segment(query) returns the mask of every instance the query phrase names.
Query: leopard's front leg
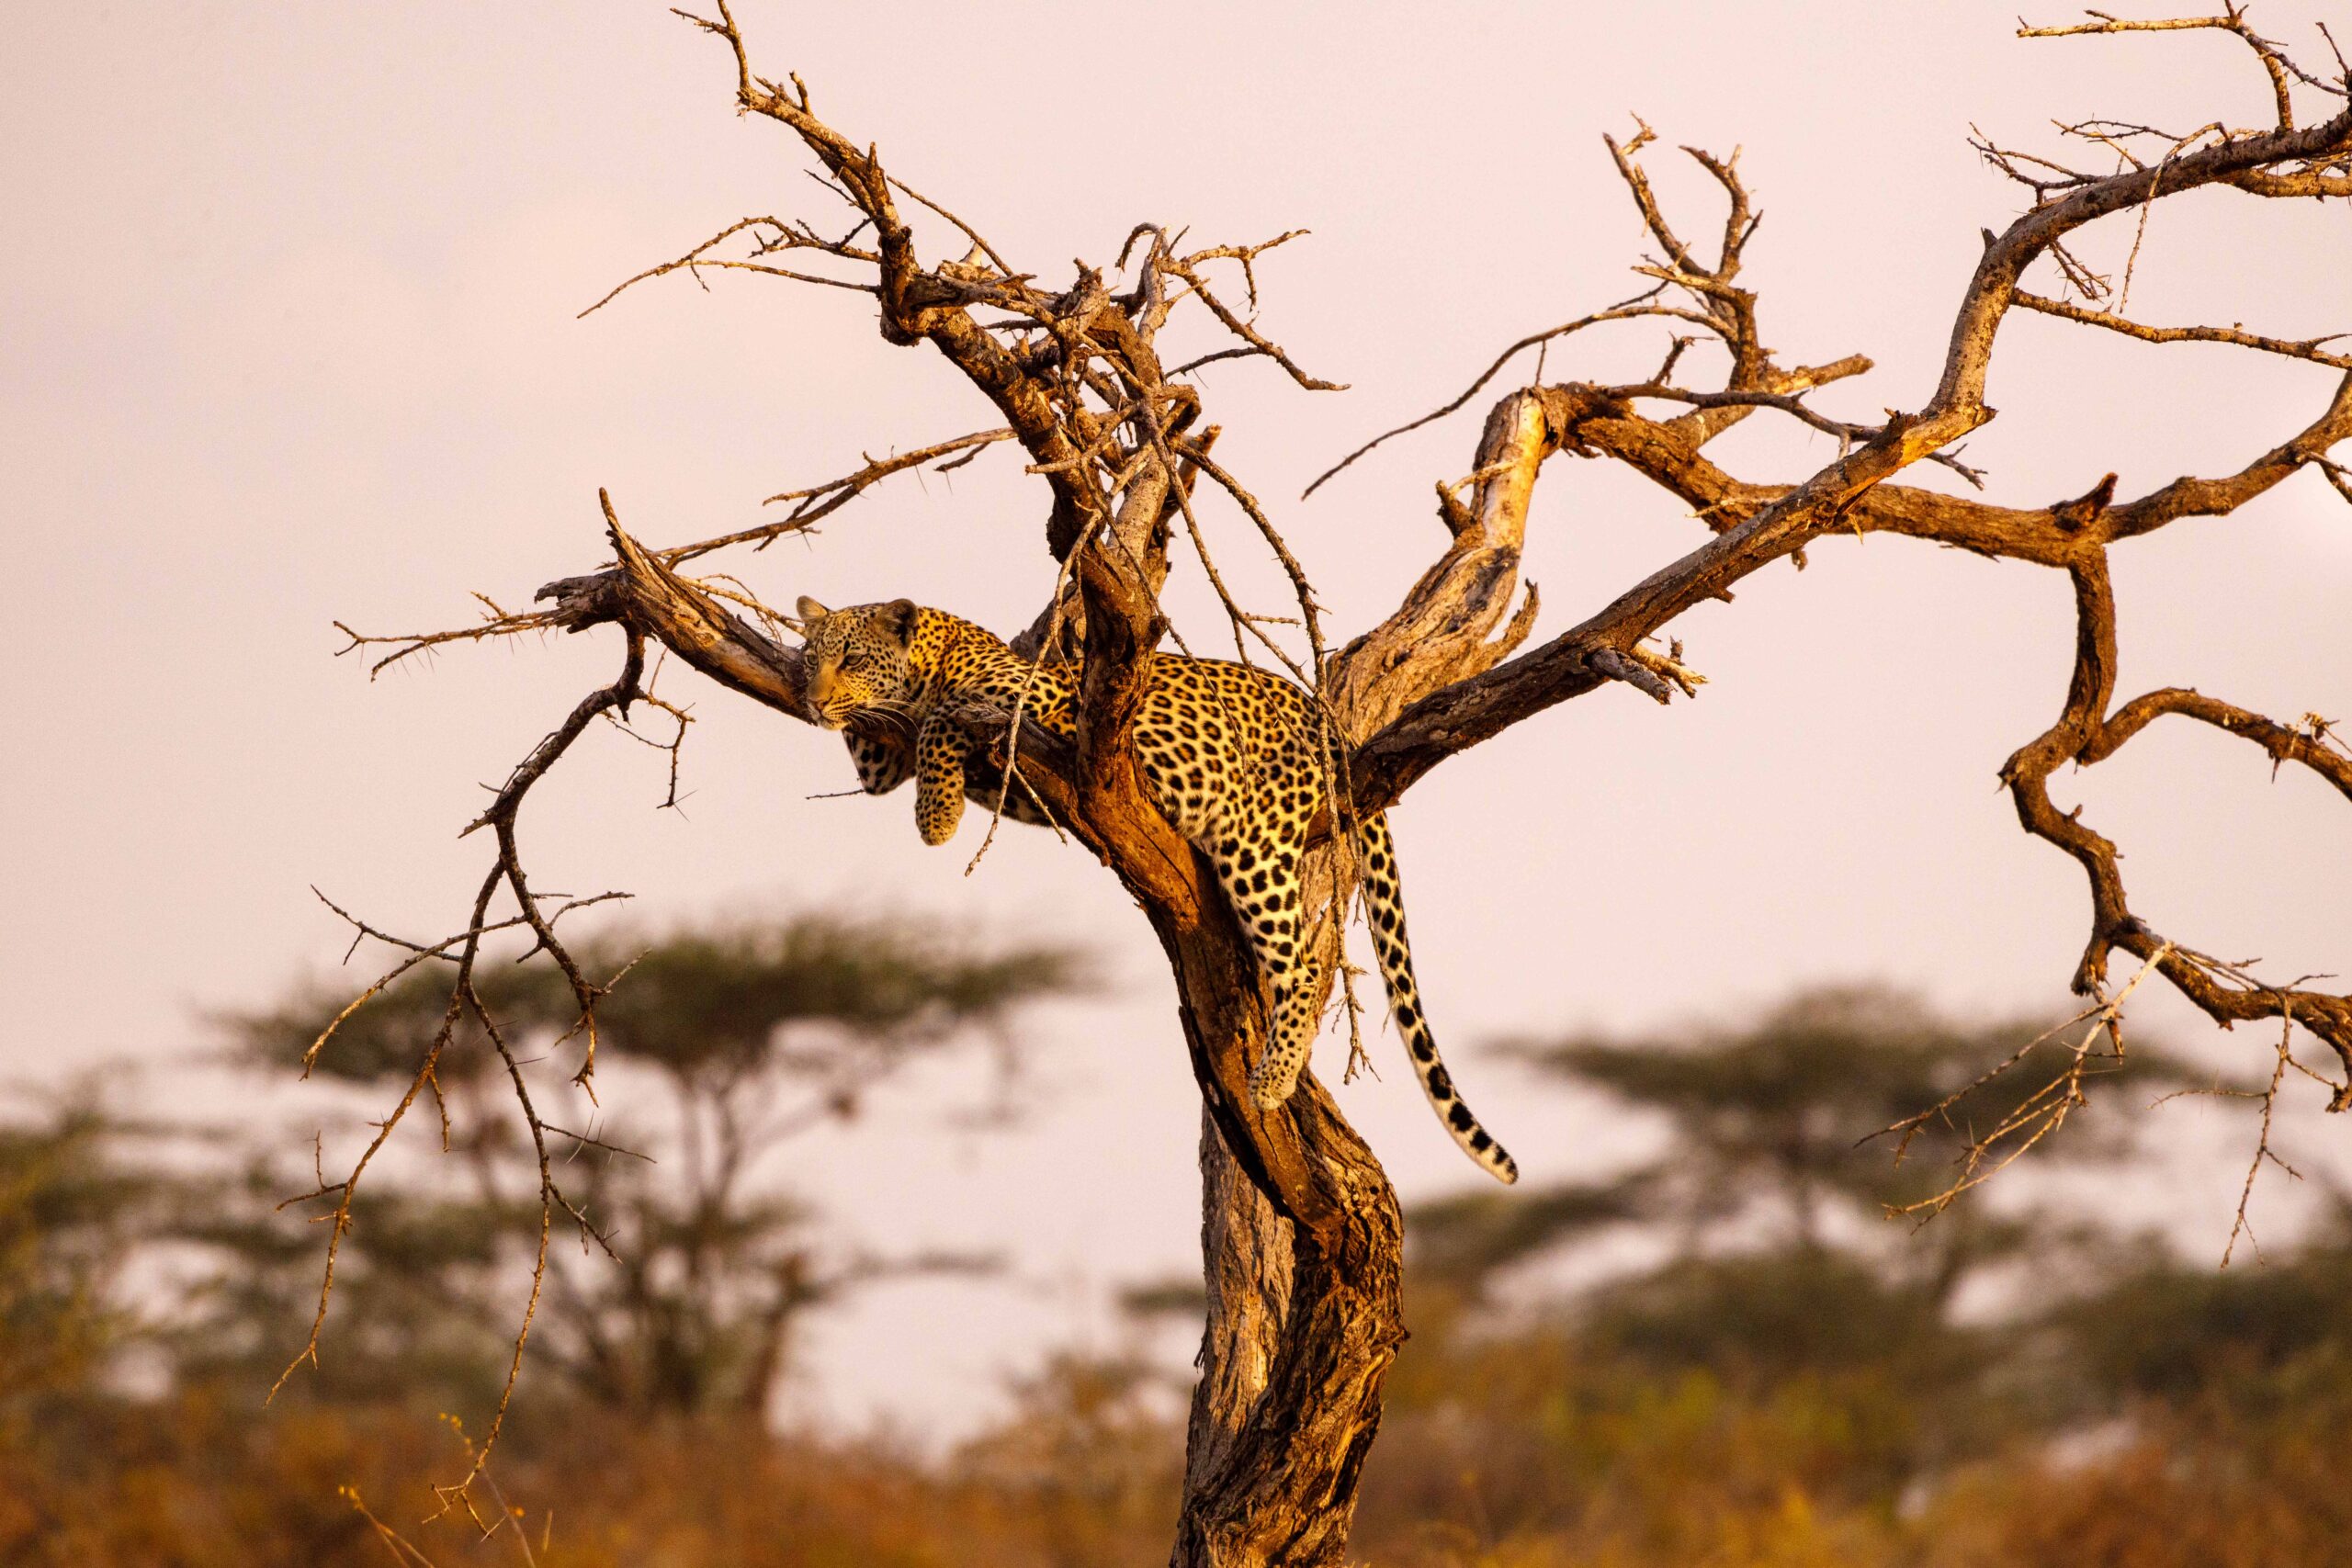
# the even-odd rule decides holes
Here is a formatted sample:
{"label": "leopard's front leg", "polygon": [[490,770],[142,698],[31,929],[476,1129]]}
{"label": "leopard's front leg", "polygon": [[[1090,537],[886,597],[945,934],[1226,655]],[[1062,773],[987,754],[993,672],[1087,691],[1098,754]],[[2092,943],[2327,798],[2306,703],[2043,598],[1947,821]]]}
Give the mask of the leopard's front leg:
{"label": "leopard's front leg", "polygon": [[852,730],[843,735],[857,772],[861,788],[869,795],[888,794],[903,784],[913,770],[913,748],[901,734],[875,733],[864,734]]}
{"label": "leopard's front leg", "polygon": [[965,805],[965,766],[969,742],[959,724],[935,715],[924,720],[916,739],[917,823],[923,840],[932,846],[945,843],[956,831]]}

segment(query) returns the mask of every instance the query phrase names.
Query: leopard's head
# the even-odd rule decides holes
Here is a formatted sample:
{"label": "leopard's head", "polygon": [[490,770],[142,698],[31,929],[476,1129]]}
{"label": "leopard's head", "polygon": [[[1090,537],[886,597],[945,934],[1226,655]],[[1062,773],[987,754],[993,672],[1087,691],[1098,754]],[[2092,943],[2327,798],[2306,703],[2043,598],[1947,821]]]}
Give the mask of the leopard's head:
{"label": "leopard's head", "polygon": [[903,717],[910,682],[910,649],[916,632],[918,607],[908,599],[831,610],[805,595],[797,600],[797,612],[803,624],[806,700],[810,718],[826,728],[842,729],[861,714]]}

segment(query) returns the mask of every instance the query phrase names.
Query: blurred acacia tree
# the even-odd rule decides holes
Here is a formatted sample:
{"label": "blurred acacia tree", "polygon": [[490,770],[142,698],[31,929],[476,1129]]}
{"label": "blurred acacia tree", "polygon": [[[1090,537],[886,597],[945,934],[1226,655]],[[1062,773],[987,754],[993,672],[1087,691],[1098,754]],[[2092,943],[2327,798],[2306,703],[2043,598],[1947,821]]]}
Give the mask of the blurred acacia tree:
{"label": "blurred acacia tree", "polygon": [[[1629,1507],[1651,1487],[1683,1492],[1798,1484],[1853,1506],[1890,1506],[1917,1479],[2064,1420],[2085,1407],[2078,1370],[2042,1314],[2063,1291],[2008,1292],[2010,1311],[1957,1310],[1971,1281],[2040,1277],[2064,1259],[2066,1290],[2087,1290],[2134,1245],[2084,1213],[2014,1183],[1996,1207],[1976,1193],[1925,1223],[1889,1214],[1949,1188],[1974,1134],[2064,1080],[2082,1031],[2062,1031],[1914,1137],[1899,1164],[1893,1142],[1871,1135],[1942,1100],[2051,1028],[2049,1020],[1957,1023],[1885,987],[1811,989],[1735,1023],[1628,1037],[1575,1036],[1517,1047],[1537,1067],[1660,1128],[1659,1154],[1618,1174],[1514,1195],[1468,1194],[1417,1206],[1407,1229],[1426,1353],[1399,1364],[1398,1415],[1408,1425],[1447,1410],[1431,1440],[1524,1455],[1521,1495],[1490,1504],[1537,1517],[1565,1507]],[[2143,1121],[2077,1114],[2040,1153],[2062,1160],[2118,1167],[2138,1157]],[[2135,1040],[2121,1059],[2097,1058],[2092,1103],[2127,1087],[2137,1097],[2205,1078],[2157,1046]],[[1577,1255],[1611,1261],[1566,1296],[1502,1290],[1512,1269]],[[1479,1412],[1461,1437],[1464,1388]]]}
{"label": "blurred acacia tree", "polygon": [[2289,1251],[2225,1270],[2182,1260],[2154,1247],[2104,1273],[2090,1290],[2064,1300],[2049,1314],[2057,1353],[2091,1402],[2082,1414],[2099,1417],[2156,1402],[2177,1406],[2227,1405],[2234,1416],[2262,1417],[2282,1411],[2329,1409],[2352,1419],[2352,1195],[2337,1187],[2321,1218]]}
{"label": "blurred acacia tree", "polygon": [[[599,1010],[599,1062],[659,1089],[625,1095],[632,1119],[607,1126],[576,1090],[550,1125],[569,1119],[566,1185],[604,1235],[611,1257],[558,1256],[531,1341],[580,1398],[640,1414],[761,1416],[786,1366],[800,1314],[846,1291],[892,1275],[987,1267],[971,1255],[877,1256],[828,1237],[811,1204],[776,1177],[777,1156],[816,1129],[856,1117],[865,1095],[913,1064],[982,1043],[996,1050],[1001,1089],[1018,1067],[1013,1021],[1025,1006],[1088,985],[1085,959],[1065,945],[980,942],[905,918],[813,915],[765,925],[743,923],[582,946],[577,956],[594,970],[627,974]],[[515,1254],[537,1247],[536,1152],[512,1117],[503,1062],[471,1028],[459,1031],[438,1075],[447,1149],[465,1176],[453,1184],[433,1168],[409,1169],[358,1214],[338,1269],[335,1325],[313,1393],[337,1399],[402,1393],[439,1399],[494,1397],[510,1348]],[[320,1254],[312,1240],[247,1203],[205,1233],[242,1264],[222,1278],[198,1336],[220,1374],[275,1376],[288,1329],[307,1322]],[[352,1084],[405,1083],[441,1019],[447,990],[419,970],[372,1001],[338,1029],[317,1070]],[[225,1020],[244,1061],[277,1072],[300,1059],[339,1005],[322,989],[304,989],[271,1010]],[[479,982],[492,1011],[547,1052],[561,1046],[577,1010],[553,971],[522,966]],[[247,1184],[284,1186],[283,1173],[257,1166]],[[985,1118],[1003,1121],[1009,1106],[1001,1093]]]}
{"label": "blurred acacia tree", "polygon": [[[1941,1278],[1951,1213],[1919,1232],[1870,1215],[1937,1182],[1850,1140],[1989,1066],[2030,1033],[1945,1024],[1898,996],[1848,991],[1678,1040],[1565,1043],[1727,1062],[1715,1083],[1689,1084],[1683,1064],[1582,1055],[1627,1107],[1685,1096],[1708,1135],[1655,1110],[1690,1169],[1553,1190],[1517,1232],[1473,1206],[1416,1228],[1433,1256],[1390,1390],[1389,1437],[1371,1457],[1360,1546],[1397,1568],[2047,1568],[2337,1564],[2352,1516],[2339,1458],[2352,1404],[2352,1200],[2227,1270],[2102,1228],[2078,1191],[2010,1190],[2001,1223],[2030,1215],[2043,1235],[1969,1252],[1963,1275],[2030,1261],[1963,1310]],[[742,928],[657,945],[623,987],[648,1017],[604,1042],[637,1100],[705,1118],[700,1168],[670,1122],[644,1128],[655,1167],[584,1145],[576,1156],[624,1252],[650,1226],[641,1276],[594,1259],[557,1283],[541,1322],[571,1377],[537,1382],[503,1479],[514,1498],[558,1504],[548,1568],[651,1560],[1028,1565],[1140,1561],[1163,1540],[1182,1457],[1166,1370],[1131,1354],[1060,1356],[1020,1384],[998,1425],[936,1460],[755,1427],[742,1396],[808,1303],[868,1277],[761,1168],[891,1068],[1010,1031],[1021,1004],[1081,980],[1075,960],[1009,974],[1009,953],[924,935],[932,988],[884,971],[844,989],[759,987],[783,967],[840,978],[876,960],[875,944],[815,929]],[[287,1173],[230,1171],[172,1127],[100,1112],[87,1097],[0,1109],[0,1563],[290,1568],[381,1561],[383,1548],[334,1490],[354,1482],[403,1527],[434,1506],[421,1479],[452,1439],[425,1416],[441,1392],[502,1372],[512,1305],[491,1301],[492,1268],[536,1223],[524,1150],[476,1113],[504,1109],[475,1041],[449,1057],[452,1158],[394,1173],[361,1223],[323,1366],[265,1416],[255,1405],[315,1288],[316,1231],[261,1221]],[[401,1068],[425,1021],[399,995],[362,1013],[327,1066],[363,1084]],[[316,1029],[318,1008],[298,995],[238,1034],[271,1072]],[[1509,1263],[1616,1249],[1614,1274],[1544,1294]],[[496,1003],[546,1043],[569,1019],[533,999],[526,970],[508,972]],[[514,1544],[445,1520],[434,1562],[512,1562]],[[2134,1154],[2097,1119],[2068,1127],[2058,1151],[2118,1163]],[[176,1383],[121,1374],[126,1353],[157,1347]],[[1136,1311],[1203,1308],[1191,1287],[1134,1295]],[[2186,1069],[2135,1043],[2130,1066],[2168,1084]],[[797,1295],[763,1269],[797,1253],[807,1261]],[[187,1311],[173,1281],[210,1275],[223,1282]],[[1967,1134],[1941,1129],[1913,1157],[1950,1155]],[[1925,1019],[1954,1057],[1908,1035]],[[780,1337],[759,1314],[790,1299]],[[782,1016],[766,1038],[729,1023]]]}
{"label": "blurred acacia tree", "polygon": [[44,1115],[0,1123],[0,1427],[38,1422],[53,1399],[98,1381],[137,1320],[118,1298],[115,1280],[169,1200],[168,1184],[114,1157],[113,1144],[139,1129],[100,1110],[88,1095],[77,1091],[49,1105]]}
{"label": "blurred acacia tree", "polygon": [[[1637,1224],[1671,1235],[1683,1260],[1720,1252],[1724,1242],[1804,1258],[1866,1249],[1939,1314],[1972,1271],[2038,1245],[2075,1239],[2064,1217],[2029,1206],[1960,1202],[1926,1225],[1886,1226],[1884,1217],[1948,1188],[1973,1134],[2062,1082],[2086,1026],[2052,1032],[2050,1021],[2004,1020],[1962,1025],[1944,1019],[1916,998],[1882,986],[1811,988],[1738,1023],[1622,1038],[1588,1036],[1519,1044],[1517,1052],[1546,1074],[1603,1095],[1619,1110],[1661,1122],[1663,1154],[1604,1182],[1558,1184],[1506,1205],[1486,1193],[1420,1206],[1414,1260],[1427,1274],[1476,1295],[1502,1270],[1608,1226]],[[2211,1079],[2157,1046],[2135,1042],[2126,1056],[2098,1058],[2091,1081],[2155,1092]],[[2113,1164],[2136,1156],[2136,1125],[2079,1117],[2038,1148],[2041,1159]],[[1898,1160],[1896,1143],[1874,1135],[1968,1085],[2027,1041],[2049,1034],[2046,1043],[1915,1134]]]}

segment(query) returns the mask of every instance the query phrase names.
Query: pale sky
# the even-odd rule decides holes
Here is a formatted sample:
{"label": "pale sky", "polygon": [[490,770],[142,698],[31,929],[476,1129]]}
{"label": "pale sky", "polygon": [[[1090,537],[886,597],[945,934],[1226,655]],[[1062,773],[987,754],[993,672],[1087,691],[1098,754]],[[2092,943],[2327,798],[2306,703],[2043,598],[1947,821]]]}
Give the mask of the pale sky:
{"label": "pale sky", "polygon": [[[664,544],[747,525],[767,493],[842,473],[875,453],[998,423],[933,354],[882,344],[864,299],[758,278],[663,279],[575,321],[611,284],[752,212],[838,219],[780,127],[734,118],[726,53],[654,5],[182,6],[20,6],[0,56],[0,512],[19,588],[0,964],[0,1077],[42,1083],[105,1061],[182,1062],[208,1045],[197,1010],[258,1000],[344,947],[310,884],[403,932],[454,930],[482,852],[453,838],[494,780],[618,659],[612,635],[465,650],[370,683],[328,625],[426,630],[598,563],[597,486],[640,537]],[[821,112],[1050,281],[1150,220],[1229,242],[1314,231],[1261,265],[1264,327],[1347,393],[1308,395],[1261,363],[1205,372],[1222,457],[1272,505],[1345,635],[1379,615],[1439,548],[1430,486],[1469,468],[1476,411],[1395,444],[1301,504],[1305,480],[1364,437],[1448,399],[1507,341],[1625,296],[1641,234],[1598,139],[1645,116],[1662,138],[1648,164],[1687,233],[1713,235],[1718,210],[1672,146],[1734,147],[1767,215],[1747,274],[1784,364],[1870,353],[1879,370],[1820,399],[1855,419],[1925,400],[1983,227],[2006,223],[2016,197],[1964,145],[1969,125],[2047,151],[2052,118],[2259,123],[2267,89],[2245,51],[2222,36],[2021,43],[2012,5],[1290,6],[800,6],[742,0],[757,67],[805,77]],[[1824,543],[1675,626],[1710,686],[1673,709],[1604,690],[1446,764],[1395,814],[1423,991],[1466,1091],[1536,1182],[1599,1172],[1629,1136],[1602,1104],[1534,1089],[1484,1048],[1505,1033],[1714,1013],[1810,980],[1883,976],[1965,1010],[2060,1000],[2087,919],[2078,869],[2020,832],[1994,772],[2061,704],[2073,630],[2055,574],[1883,538]],[[541,886],[631,889],[648,923],[847,899],[1102,943],[1119,988],[1040,1017],[1036,1115],[1012,1140],[942,1128],[928,1084],[887,1100],[795,1178],[877,1243],[1015,1247],[1026,1288],[920,1287],[878,1295],[826,1325],[807,1407],[922,1426],[967,1419],[1040,1343],[1107,1329],[1102,1288],[1193,1264],[1196,1101],[1155,949],[1116,886],[1083,854],[1012,829],[967,881],[972,837],[924,850],[906,800],[808,800],[852,780],[838,742],[673,672],[664,694],[696,704],[685,817],[660,812],[660,759],[600,736],[535,797],[524,830]],[[2070,790],[2123,846],[2135,907],[2168,935],[2289,975],[2352,967],[2352,817],[2331,793],[2240,743],[2168,720]],[[2006,326],[1973,457],[2017,503],[2233,469],[2317,413],[2332,373],[2206,346],[2148,347],[2024,316]],[[2117,551],[2125,693],[2179,682],[2274,714],[2352,716],[2352,512],[2311,473],[2223,522],[2188,522]],[[1010,632],[1043,600],[1042,491],[1005,448],[946,480],[894,481],[803,542],[728,562],[770,604],[916,596]],[[2132,288],[2134,314],[2298,336],[2352,326],[2352,215],[2213,192],[2154,210]],[[1628,474],[1561,457],[1538,487],[1528,556],[1551,635],[1704,537],[1677,502]],[[1387,1036],[1384,1080],[1340,1092],[1408,1197],[1483,1181],[1430,1122]],[[1743,479],[1796,479],[1835,452],[1758,415],[1715,452]],[[1552,378],[1644,375],[1664,345],[1650,327],[1555,350]],[[2160,1200],[2217,1249],[2235,1186],[2203,1173]],[[2301,48],[2323,7],[2279,0],[2260,21]],[[2117,220],[2084,241],[2093,265],[2120,271],[2132,232]],[[2341,1141],[2307,1095],[2286,1112],[2296,1136]],[[1246,524],[1216,522],[1227,561],[1249,556]]]}

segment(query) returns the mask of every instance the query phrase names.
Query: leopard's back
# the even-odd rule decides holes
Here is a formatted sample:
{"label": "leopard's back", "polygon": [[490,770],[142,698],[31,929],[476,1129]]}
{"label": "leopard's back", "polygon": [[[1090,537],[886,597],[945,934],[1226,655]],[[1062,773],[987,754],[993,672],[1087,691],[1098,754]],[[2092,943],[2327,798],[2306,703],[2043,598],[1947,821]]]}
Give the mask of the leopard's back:
{"label": "leopard's back", "polygon": [[[1275,673],[1239,663],[1156,652],[1133,730],[1135,752],[1156,804],[1180,833],[1209,857],[1273,997],[1269,1045],[1250,1077],[1253,1098],[1269,1110],[1290,1096],[1320,1028],[1321,972],[1305,942],[1300,867],[1311,824],[1329,800],[1326,721],[1307,693]],[[918,728],[912,766],[920,781],[916,816],[927,842],[944,842],[961,813],[971,747],[959,723],[933,710],[974,700],[1022,713],[1023,721],[1069,739],[1076,738],[1078,692],[1068,666],[1030,663],[985,629],[941,611],[920,609],[908,642],[906,690],[891,702]],[[1463,1103],[1437,1052],[1416,988],[1393,848],[1385,818],[1374,815],[1355,829],[1366,914],[1389,1002],[1425,1093],[1457,1143],[1499,1180],[1516,1180],[1517,1166]],[[851,745],[868,791],[879,794],[903,781],[905,765],[895,775],[854,737]],[[1038,822],[1040,806],[1010,788],[998,795],[1007,815]]]}
{"label": "leopard's back", "polygon": [[[1241,663],[1157,652],[1133,730],[1137,756],[1156,803],[1185,837],[1197,842],[1274,807],[1286,818],[1302,809],[1310,819],[1320,801],[1324,770],[1316,713],[1306,693],[1275,674]],[[944,613],[927,610],[913,649],[915,665],[932,677],[925,704],[974,699],[1009,709],[1018,705],[1023,721],[1068,739],[1077,736],[1077,694],[1072,673],[1062,664],[1034,665],[983,628]]]}

